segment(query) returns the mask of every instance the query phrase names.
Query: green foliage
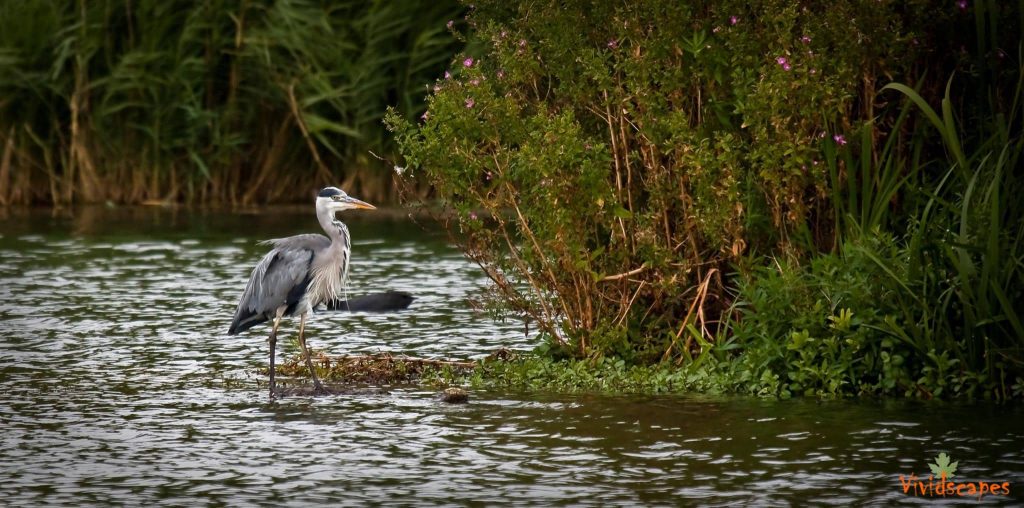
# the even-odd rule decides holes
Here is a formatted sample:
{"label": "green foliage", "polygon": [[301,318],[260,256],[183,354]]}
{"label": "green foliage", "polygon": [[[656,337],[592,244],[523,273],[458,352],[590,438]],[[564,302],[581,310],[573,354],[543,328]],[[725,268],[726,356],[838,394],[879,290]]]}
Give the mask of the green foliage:
{"label": "green foliage", "polygon": [[389,105],[410,120],[422,113],[426,87],[462,45],[445,27],[447,21],[460,18],[463,9],[453,1],[333,2],[314,0],[255,1],[237,0],[196,1],[110,0],[68,2],[42,1],[0,3],[0,154],[10,167],[0,171],[0,203],[55,202],[110,200],[133,202],[150,199],[193,199],[245,202],[307,198],[309,190],[346,178],[349,189],[366,198],[387,197],[390,177],[366,152],[389,153],[393,146],[380,120]]}
{"label": "green foliage", "polygon": [[681,369],[667,365],[649,366],[630,364],[621,359],[604,358],[587,360],[555,359],[545,355],[524,355],[515,359],[482,361],[472,373],[465,375],[434,378],[433,382],[444,384],[467,384],[476,388],[493,388],[570,393],[678,393],[698,391],[712,393],[722,393],[722,379],[712,369],[705,367]]}
{"label": "green foliage", "polygon": [[[739,282],[741,316],[734,328],[737,343],[743,348],[743,354],[732,367],[743,390],[762,395],[808,395],[834,397],[850,393],[869,394],[912,395],[947,383],[947,376],[955,376],[942,345],[917,344],[897,337],[905,324],[901,310],[901,285],[908,269],[905,252],[901,252],[893,238],[879,234],[845,244],[839,253],[817,256],[805,267],[794,261],[780,260],[776,265],[758,268]],[[938,346],[946,362],[937,370],[938,363],[927,361],[928,355],[936,353]],[[917,382],[927,367],[934,378],[925,385]],[[922,392],[921,395],[938,395],[942,393]]]}
{"label": "green foliage", "polygon": [[[1020,70],[1007,60],[1007,43],[1019,44],[1020,25],[1007,5],[977,1],[968,9],[924,2],[841,1],[818,5],[777,1],[689,3],[646,1],[618,4],[581,1],[521,4],[479,1],[469,19],[483,50],[454,60],[450,79],[438,81],[422,123],[388,116],[409,168],[432,184],[453,213],[449,228],[494,281],[505,307],[537,324],[549,339],[548,355],[584,386],[601,386],[585,372],[608,372],[605,361],[622,362],[627,372],[653,364],[678,366],[689,376],[705,376],[721,389],[771,396],[873,394],[1010,398],[1023,365],[1021,336],[1021,207],[1006,197],[1023,190],[1016,171],[1021,147]],[[540,372],[558,386],[570,382],[532,362],[529,367],[495,374],[517,380]],[[921,76],[965,69],[967,77],[942,89]],[[925,57],[936,52],[956,56],[945,60]]]}
{"label": "green foliage", "polygon": [[[770,377],[777,374],[783,381],[753,388],[785,395],[791,393],[826,395],[848,392],[934,397],[949,395],[1006,399],[1020,396],[1018,387],[1009,386],[1008,379],[1019,378],[1024,362],[1024,303],[1024,269],[1021,239],[1024,234],[1024,210],[1007,196],[1023,191],[1024,182],[1017,171],[1024,142],[1014,124],[1024,118],[1014,105],[1011,116],[995,115],[990,126],[971,139],[959,130],[950,114],[939,116],[918,93],[908,87],[897,84],[887,86],[906,95],[938,131],[948,155],[933,161],[945,171],[931,178],[923,165],[911,165],[902,179],[914,178],[922,183],[920,205],[910,210],[906,235],[899,238],[878,230],[890,209],[853,198],[836,201],[837,212],[859,210],[841,228],[849,239],[838,254],[821,254],[805,266],[785,262],[755,270],[739,287],[744,317],[734,330],[745,352],[741,362]],[[901,187],[904,183],[875,175],[870,185]],[[791,334],[790,345],[783,351],[775,337]],[[921,154],[924,137],[917,137],[912,152]],[[949,112],[952,100],[947,86],[943,106]],[[856,317],[835,312],[841,308],[854,309]],[[883,173],[891,170],[892,158],[885,157]],[[1017,86],[1014,104],[1021,98],[1022,80]],[[862,176],[875,171],[862,164]],[[886,202],[897,193],[882,192]],[[878,196],[866,186],[864,196]]]}
{"label": "green foliage", "polygon": [[698,349],[686,330],[693,325],[707,341],[722,334],[728,326],[720,316],[730,308],[721,272],[751,248],[758,252],[794,248],[794,236],[810,237],[828,186],[820,140],[859,126],[855,96],[873,93],[875,75],[906,71],[915,54],[905,24],[916,19],[917,5],[904,11],[859,1],[800,7],[783,1],[691,3],[650,1],[621,4],[583,1],[530,3],[478,2],[469,19],[487,52],[456,59],[451,79],[438,81],[424,122],[414,123],[395,115],[388,118],[409,167],[422,173],[458,218],[451,228],[461,234],[467,251],[496,282],[508,307],[536,322],[554,342],[580,356],[615,356],[640,363],[669,358],[681,360]]}

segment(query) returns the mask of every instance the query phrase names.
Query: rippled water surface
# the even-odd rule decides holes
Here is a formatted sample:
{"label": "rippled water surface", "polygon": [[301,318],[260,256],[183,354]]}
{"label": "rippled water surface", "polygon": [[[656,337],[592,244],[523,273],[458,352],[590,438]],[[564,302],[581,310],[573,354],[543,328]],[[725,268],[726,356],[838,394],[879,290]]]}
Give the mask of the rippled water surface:
{"label": "rippled water surface", "polygon": [[[883,402],[766,401],[736,398],[595,396],[472,392],[469,405],[439,403],[433,390],[415,387],[360,387],[347,394],[320,398],[292,397],[271,404],[256,369],[266,362],[265,326],[232,338],[225,333],[249,270],[265,250],[254,241],[317,230],[309,210],[244,215],[143,209],[115,210],[87,209],[74,213],[0,211],[0,504],[32,505],[139,504],[193,505],[438,504],[729,505],[879,504],[933,501],[904,494],[899,475],[929,476],[928,463],[941,451],[958,460],[957,481],[1009,482],[1010,496],[987,496],[984,501],[1011,504],[1024,500],[1024,412],[1019,407]],[[435,234],[428,234],[399,215],[346,215],[353,236],[352,295],[392,288],[418,296],[409,312],[386,315],[318,314],[307,327],[311,345],[333,353],[389,351],[436,357],[475,357],[502,347],[531,348],[535,342],[517,322],[494,323],[465,302],[485,284],[482,275]],[[284,333],[294,333],[295,321],[289,320]]]}

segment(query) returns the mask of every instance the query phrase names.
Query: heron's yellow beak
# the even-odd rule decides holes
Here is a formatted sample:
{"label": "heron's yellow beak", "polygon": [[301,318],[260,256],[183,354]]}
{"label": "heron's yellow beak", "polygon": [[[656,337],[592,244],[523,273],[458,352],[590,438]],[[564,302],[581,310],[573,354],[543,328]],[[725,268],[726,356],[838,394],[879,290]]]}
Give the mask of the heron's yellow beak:
{"label": "heron's yellow beak", "polygon": [[367,209],[372,210],[377,208],[370,204],[352,197],[348,195],[345,199],[345,202],[349,204],[352,208],[361,209]]}

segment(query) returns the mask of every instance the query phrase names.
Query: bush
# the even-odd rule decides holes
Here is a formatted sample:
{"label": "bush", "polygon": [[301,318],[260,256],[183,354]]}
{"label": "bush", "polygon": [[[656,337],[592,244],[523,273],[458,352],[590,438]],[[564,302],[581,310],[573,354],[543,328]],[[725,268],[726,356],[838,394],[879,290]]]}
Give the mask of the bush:
{"label": "bush", "polygon": [[[628,365],[681,364],[691,386],[717,386],[764,395],[900,394],[926,397],[952,395],[1008,397],[1024,393],[1022,308],[1021,207],[1005,197],[1022,189],[1019,175],[1021,76],[1004,49],[1020,41],[1019,19],[1007,5],[984,2],[961,5],[853,0],[805,5],[779,1],[690,3],[645,1],[622,5],[599,2],[479,3],[468,19],[482,52],[459,56],[449,74],[435,86],[422,122],[412,123],[393,113],[386,119],[411,170],[431,183],[451,213],[450,230],[495,282],[502,305],[537,323],[552,343],[545,350],[576,370],[614,356]],[[934,79],[916,81],[924,73],[947,75],[957,68],[968,72],[942,89]],[[973,127],[966,133],[958,127],[957,115]]]}
{"label": "bush", "polygon": [[907,24],[916,12],[871,1],[835,2],[819,6],[796,6],[787,1],[717,2],[710,6],[649,0],[624,4],[577,1],[514,5],[492,1],[477,2],[469,21],[486,52],[456,59],[449,78],[438,82],[423,121],[415,125],[394,114],[388,118],[409,167],[422,173],[458,218],[455,224],[469,254],[495,280],[506,306],[536,322],[555,343],[580,356],[615,355],[637,363],[685,357],[698,349],[688,326],[708,340],[726,330],[722,315],[730,306],[723,272],[749,252],[796,251],[831,242],[822,143],[859,126],[872,106],[877,77],[907,71],[915,54]]}

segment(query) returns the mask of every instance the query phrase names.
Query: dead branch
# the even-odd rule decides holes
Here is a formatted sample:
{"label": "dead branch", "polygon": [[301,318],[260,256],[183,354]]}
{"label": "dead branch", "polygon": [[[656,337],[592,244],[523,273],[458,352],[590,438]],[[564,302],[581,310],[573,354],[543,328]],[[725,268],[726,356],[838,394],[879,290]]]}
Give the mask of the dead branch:
{"label": "dead branch", "polygon": [[638,274],[647,269],[647,265],[644,264],[639,267],[630,271],[614,275],[607,276],[601,279],[602,282],[606,281],[610,281],[619,280],[623,278]]}

